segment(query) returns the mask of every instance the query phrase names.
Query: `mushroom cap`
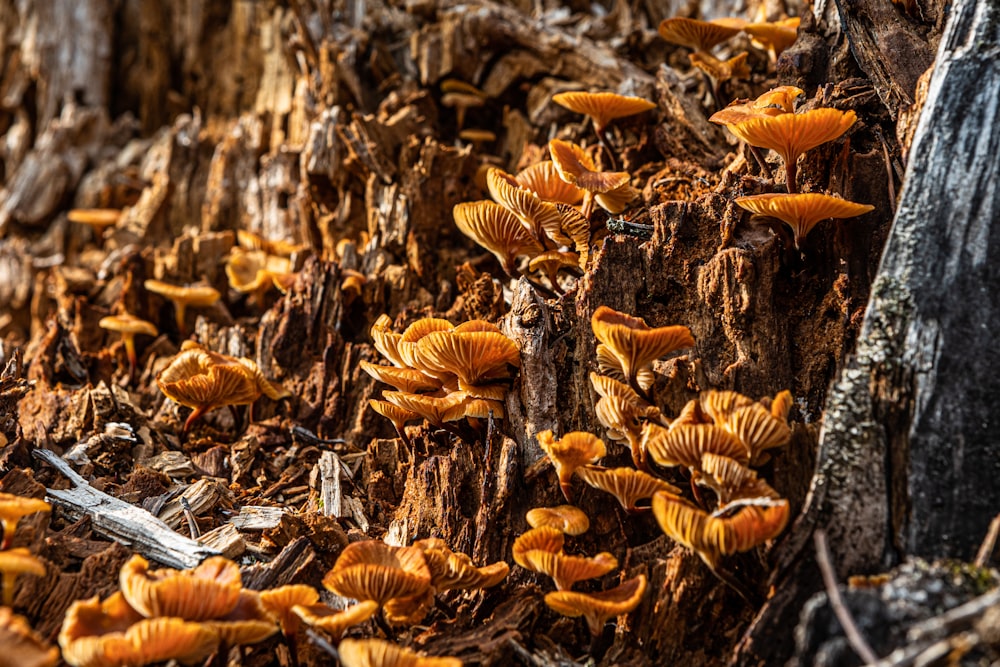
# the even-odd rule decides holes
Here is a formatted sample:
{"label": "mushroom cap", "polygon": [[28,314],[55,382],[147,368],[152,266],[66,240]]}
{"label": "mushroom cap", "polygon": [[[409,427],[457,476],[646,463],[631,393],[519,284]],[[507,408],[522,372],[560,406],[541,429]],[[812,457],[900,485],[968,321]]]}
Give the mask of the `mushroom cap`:
{"label": "mushroom cap", "polygon": [[571,505],[558,505],[560,506],[534,508],[528,511],[526,517],[528,524],[533,528],[538,528],[544,526],[556,528],[563,533],[576,536],[588,531],[590,524],[588,516],[580,509]]}
{"label": "mushroom cap", "polygon": [[594,198],[597,203],[608,212],[615,214],[619,213],[625,210],[629,202],[637,196],[638,191],[627,183],[607,192],[595,194]]}
{"label": "mushroom cap", "polygon": [[638,606],[646,590],[646,576],[641,574],[634,578],[627,580],[616,587],[599,593],[589,594],[570,591],[557,591],[546,594],[545,601],[548,606],[560,614],[571,617],[584,616],[593,635],[599,635],[606,621],[610,618],[629,613]]}
{"label": "mushroom cap", "polygon": [[290,273],[293,267],[289,258],[269,254],[262,250],[244,250],[239,247],[234,247],[231,251],[226,263],[225,270],[231,287],[241,292],[254,292],[261,289],[267,289],[273,285],[272,275]]}
{"label": "mushroom cap", "polygon": [[454,221],[459,230],[494,255],[508,274],[512,274],[516,271],[515,262],[516,257],[524,255],[532,257],[545,250],[541,244],[513,213],[495,202],[485,201],[458,203],[453,210]]}
{"label": "mushroom cap", "polygon": [[646,498],[651,498],[655,493],[660,491],[677,495],[681,493],[680,489],[660,479],[642,471],[627,467],[607,468],[595,466],[583,466],[575,472],[589,485],[614,495],[625,510],[637,510],[637,501]]}
{"label": "mushroom cap", "polygon": [[247,250],[258,250],[272,256],[289,257],[296,252],[301,252],[309,247],[304,244],[295,244],[285,240],[268,240],[257,234],[240,228],[237,232],[237,240],[240,247]]}
{"label": "mushroom cap", "polygon": [[148,291],[161,295],[170,300],[194,306],[210,306],[217,302],[221,295],[218,291],[209,286],[202,285],[182,286],[151,279],[144,282],[144,288]]}
{"label": "mushroom cap", "polygon": [[634,377],[639,370],[649,365],[656,359],[681,349],[694,346],[695,342],[688,327],[680,325],[650,328],[642,318],[633,317],[614,310],[606,306],[601,306],[594,313],[591,319],[592,328],[597,339],[617,358],[626,377]]}
{"label": "mushroom cap", "polygon": [[3,575],[3,577],[14,576],[21,574],[32,574],[38,576],[44,576],[46,572],[45,566],[41,560],[30,552],[27,548],[20,547],[0,550],[0,571]]}
{"label": "mushroom cap", "polygon": [[261,591],[259,595],[260,603],[265,611],[280,627],[286,637],[294,636],[299,623],[300,618],[292,609],[297,606],[315,605],[319,599],[319,593],[311,586],[299,584],[281,586],[273,589]]}
{"label": "mushroom cap", "polygon": [[157,385],[168,398],[186,407],[209,409],[225,405],[240,405],[252,403],[258,399],[262,393],[275,400],[287,397],[290,393],[279,385],[267,380],[254,361],[244,358],[237,358],[213,352],[201,345],[190,341],[184,341],[180,352],[156,378]]}
{"label": "mushroom cap", "polygon": [[127,335],[136,335],[140,334],[152,336],[158,335],[158,330],[154,324],[142,319],[128,313],[104,317],[99,322],[99,326],[104,329]]}
{"label": "mushroom cap", "polygon": [[388,315],[382,313],[373,324],[370,330],[370,334],[373,340],[373,346],[395,366],[400,367],[406,367],[407,365],[398,352],[398,345],[402,338],[402,334],[393,332],[391,328],[392,322]]}
{"label": "mushroom cap", "polygon": [[135,554],[121,569],[119,579],[122,594],[130,606],[146,617],[175,617],[191,621],[201,621],[225,616],[236,607],[240,599],[241,577],[238,565],[222,556],[210,557],[191,570],[158,569],[150,571],[148,561],[141,556]]}
{"label": "mushroom cap", "polygon": [[422,592],[411,596],[396,598],[387,601],[383,607],[384,617],[391,625],[400,626],[411,626],[421,623],[430,611],[434,604],[435,592],[431,586]]}
{"label": "mushroom cap", "polygon": [[48,646],[44,640],[32,629],[25,618],[14,614],[12,609],[8,607],[0,607],[0,644],[3,648],[3,654],[0,658],[0,665],[12,667],[55,667],[60,661],[60,653],[58,648]]}
{"label": "mushroom cap", "polygon": [[788,390],[782,390],[772,399],[770,408],[772,416],[787,423],[789,414],[793,401],[791,392]]}
{"label": "mushroom cap", "polygon": [[578,254],[570,251],[550,250],[543,253],[531,259],[528,266],[530,272],[539,271],[546,273],[555,273],[558,269],[577,268],[580,264],[580,259]]}
{"label": "mushroom cap", "polygon": [[556,207],[560,215],[562,233],[570,239],[579,258],[578,263],[581,270],[586,270],[590,252],[591,230],[589,221],[576,207],[562,203],[557,203]]}
{"label": "mushroom cap", "polygon": [[674,17],[662,20],[658,27],[658,32],[662,38],[669,42],[690,48],[696,51],[708,52],[714,47],[740,33],[742,29],[722,22],[715,22],[703,21],[681,17]]}
{"label": "mushroom cap", "polygon": [[519,185],[530,190],[543,200],[575,205],[582,201],[584,194],[583,190],[561,178],[552,160],[544,160],[528,167],[518,173],[514,178]]}
{"label": "mushroom cap", "polygon": [[402,368],[394,366],[383,366],[372,364],[366,361],[361,361],[359,365],[363,371],[378,381],[392,386],[397,390],[409,393],[415,393],[431,391],[435,391],[441,388],[441,382],[435,378],[427,376],[421,371],[410,368]]}
{"label": "mushroom cap", "polygon": [[66,216],[69,221],[88,225],[97,229],[103,229],[117,224],[123,212],[121,209],[99,208],[90,208],[86,209],[71,209]]}
{"label": "mushroom cap", "polygon": [[122,667],[163,662],[167,660],[176,660],[184,664],[193,664],[203,660],[215,651],[219,641],[218,635],[202,623],[190,622],[177,618],[165,618],[143,619],[123,631],[95,637],[81,637],[63,646],[63,659],[74,667]]}
{"label": "mushroom cap", "polygon": [[480,419],[488,419],[491,415],[495,419],[505,419],[504,404],[500,401],[506,393],[506,387],[502,385],[479,387],[480,393],[495,393],[497,399],[479,398],[468,395],[457,405],[445,411],[443,418],[444,422],[458,421],[469,418]]}
{"label": "mushroom cap", "polygon": [[262,604],[256,591],[243,589],[239,593],[237,604],[231,611],[223,616],[206,620],[204,624],[211,629],[216,632],[222,644],[230,647],[234,646],[257,643],[275,634],[278,630],[278,626],[269,615]]}
{"label": "mushroom cap", "polygon": [[470,129],[464,129],[459,132],[459,138],[473,143],[486,142],[490,142],[496,140],[496,135],[494,132],[484,129],[468,128]]}
{"label": "mushroom cap", "polygon": [[694,470],[699,470],[704,453],[714,453],[732,458],[746,466],[749,462],[749,452],[741,441],[734,435],[721,427],[709,424],[685,424],[670,429],[666,429],[654,423],[647,423],[644,429],[643,446],[648,455],[659,465],[668,467],[682,465]]}
{"label": "mushroom cap", "polygon": [[797,39],[797,31],[800,24],[800,17],[794,17],[774,22],[752,23],[745,24],[742,29],[754,39],[762,43],[767,47],[774,50],[776,56],[791,46]]}
{"label": "mushroom cap", "polygon": [[335,639],[339,639],[347,629],[364,622],[371,618],[379,608],[378,602],[368,600],[360,602],[343,610],[336,610],[321,604],[297,605],[293,607],[292,611],[297,618],[308,625],[322,630]]}
{"label": "mushroom cap", "polygon": [[[629,381],[621,360],[608,346],[602,343],[597,345],[595,352],[599,371],[601,375],[622,383]],[[636,381],[640,388],[645,391],[649,389],[655,381],[655,376],[652,370],[652,363],[639,369],[636,373]]]}
{"label": "mushroom cap", "polygon": [[349,544],[341,553],[334,566],[323,579],[323,585],[335,593],[361,601],[372,600],[382,604],[393,598],[410,596],[421,593],[430,586],[430,573],[421,550],[415,547],[393,547],[377,540],[368,540]]}
{"label": "mushroom cap", "polygon": [[768,115],[778,115],[784,113],[794,113],[794,100],[805,94],[804,90],[794,86],[784,85],[773,88],[757,97],[749,106],[754,111]]}
{"label": "mushroom cap", "polygon": [[755,461],[763,451],[787,444],[791,436],[791,432],[786,422],[773,416],[770,410],[758,403],[735,409],[723,426],[742,441],[749,453],[751,464]]}
{"label": "mushroom cap", "polygon": [[441,102],[444,106],[454,108],[462,108],[481,107],[485,105],[487,99],[481,94],[475,94],[464,92],[447,92],[441,97]]}
{"label": "mushroom cap", "polygon": [[747,79],[750,75],[750,70],[746,62],[749,52],[744,52],[724,61],[718,59],[706,52],[696,52],[689,55],[691,64],[707,74],[717,82],[723,82],[732,79]]}
{"label": "mushroom cap", "polygon": [[765,505],[749,505],[741,507],[733,516],[718,517],[711,515],[687,501],[665,493],[656,493],[653,498],[653,512],[663,532],[680,544],[696,551],[703,560],[713,568],[721,556],[749,550],[762,543],[777,536],[787,524],[789,509],[788,500],[771,500]]}
{"label": "mushroom cap", "polygon": [[565,539],[564,533],[559,529],[551,526],[541,526],[530,529],[516,538],[512,546],[512,554],[516,563],[529,570],[528,561],[523,558],[525,554],[532,551],[547,551],[551,553],[558,553],[562,552]]}
{"label": "mushroom cap", "polygon": [[506,576],[509,571],[509,565],[501,561],[479,568],[474,565],[470,557],[466,554],[453,552],[443,540],[431,538],[417,541],[413,545],[422,550],[431,574],[431,586],[436,591],[479,589],[492,587],[500,583]]}
{"label": "mushroom cap", "polygon": [[440,89],[442,93],[461,93],[478,96],[485,99],[489,96],[483,91],[470,83],[454,78],[449,78],[442,81],[440,85]]}
{"label": "mushroom cap", "polygon": [[535,435],[539,444],[549,457],[555,468],[561,485],[568,485],[575,470],[582,465],[593,463],[606,455],[606,448],[604,442],[595,436],[587,432],[577,431],[566,433],[562,438],[556,439],[551,430],[545,430]]}
{"label": "mushroom cap", "polygon": [[561,233],[561,216],[555,205],[542,199],[531,190],[520,185],[514,177],[498,168],[492,168],[487,171],[486,181],[488,189],[494,200],[515,215],[537,240],[546,236],[561,244],[566,245],[572,242]]}
{"label": "mushroom cap", "polygon": [[553,138],[548,145],[553,164],[562,179],[582,189],[599,194],[608,193],[628,185],[632,177],[626,172],[609,172],[597,171],[593,161],[581,147],[573,143]]}
{"label": "mushroom cap", "polygon": [[420,655],[411,650],[381,639],[343,639],[337,648],[341,664],[345,667],[462,667],[462,662],[459,658],[445,657],[428,657]]}
{"label": "mushroom cap", "polygon": [[721,426],[727,421],[734,410],[754,404],[752,399],[735,391],[719,390],[709,390],[702,393],[697,401],[701,411],[714,423]]}
{"label": "mushroom cap", "polygon": [[617,118],[629,116],[655,108],[657,104],[638,97],[625,96],[610,92],[593,93],[577,91],[554,94],[552,100],[558,104],[575,112],[589,116],[593,121],[598,130],[603,129],[608,123]]}
{"label": "mushroom cap", "polygon": [[499,393],[495,387],[497,382],[511,379],[511,367],[520,367],[520,352],[515,343],[502,333],[489,331],[440,331],[423,336],[417,344],[413,364],[418,368],[434,374],[453,374],[457,376],[459,389],[474,397],[501,400],[506,392],[501,385]]}
{"label": "mushroom cap", "polygon": [[403,392],[397,392],[383,391],[383,398],[391,404],[408,412],[413,413],[435,425],[440,427],[449,417],[455,415],[451,411],[462,404],[466,397],[465,392],[453,392],[443,397],[437,397],[424,394],[411,394]]}
{"label": "mushroom cap", "polygon": [[20,518],[39,512],[51,511],[50,504],[40,499],[19,496],[14,494],[0,492],[0,523],[3,527],[4,543],[13,535]]}
{"label": "mushroom cap", "polygon": [[[102,603],[97,595],[89,599],[74,601],[67,610],[57,639],[69,664],[78,664],[71,660],[69,656],[78,656],[77,660],[81,662],[99,648],[97,640],[102,636],[117,633],[122,633],[131,626],[143,619],[142,615],[128,604],[121,592],[115,592]],[[75,649],[69,648],[76,642],[82,642],[75,645]]]}
{"label": "mushroom cap", "polygon": [[720,510],[736,500],[762,498],[779,499],[778,493],[765,481],[758,478],[756,472],[731,458],[707,452],[702,458],[701,471],[696,478],[696,483],[711,488],[718,497]]}
{"label": "mushroom cap", "polygon": [[[841,219],[862,215],[875,209],[872,205],[855,203],[833,196],[817,193],[806,193],[802,194],[764,194],[737,198],[736,202],[740,207],[757,214],[776,218],[787,224],[794,232],[798,244],[818,222],[831,218]],[[777,118],[792,116],[791,113]]]}
{"label": "mushroom cap", "polygon": [[800,155],[820,145],[838,138],[850,128],[856,120],[856,113],[851,110],[845,112],[830,108],[821,108],[799,113],[785,113],[773,116],[761,115],[727,126],[731,132],[753,146],[771,149],[779,153],[786,163],[796,160]]}
{"label": "mushroom cap", "polygon": [[382,401],[370,399],[369,404],[377,413],[389,419],[400,432],[404,424],[408,422],[424,419],[421,415],[412,411],[398,406],[387,401]]}
{"label": "mushroom cap", "polygon": [[546,550],[529,550],[521,553],[521,565],[531,571],[543,574],[552,578],[558,590],[569,590],[576,582],[603,576],[618,567],[618,561],[611,553],[603,552],[591,557],[568,555],[558,552],[554,553]]}

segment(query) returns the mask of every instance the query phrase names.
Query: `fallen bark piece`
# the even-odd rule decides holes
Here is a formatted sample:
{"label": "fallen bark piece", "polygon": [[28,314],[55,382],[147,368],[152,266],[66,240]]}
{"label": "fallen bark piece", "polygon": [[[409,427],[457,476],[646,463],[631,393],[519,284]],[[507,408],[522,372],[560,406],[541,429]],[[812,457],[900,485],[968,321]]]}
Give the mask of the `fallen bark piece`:
{"label": "fallen bark piece", "polygon": [[89,517],[94,531],[135,550],[146,557],[174,568],[189,568],[195,566],[207,557],[219,555],[218,551],[200,544],[173,531],[169,526],[146,511],[95,489],[52,451],[38,448],[32,451],[34,456],[54,467],[74,484],[74,488],[65,490],[47,489],[47,494],[52,503],[62,508],[75,519],[85,515]]}

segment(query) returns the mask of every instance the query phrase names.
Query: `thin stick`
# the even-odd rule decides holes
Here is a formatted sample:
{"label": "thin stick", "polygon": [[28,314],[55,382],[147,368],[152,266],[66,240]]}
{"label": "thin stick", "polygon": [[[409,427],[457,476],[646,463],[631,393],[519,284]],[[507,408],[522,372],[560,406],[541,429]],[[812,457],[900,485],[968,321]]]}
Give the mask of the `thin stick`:
{"label": "thin stick", "polygon": [[994,550],[997,540],[1000,535],[1000,514],[998,514],[991,522],[986,535],[977,553],[974,563],[975,567],[985,567],[989,560]]}
{"label": "thin stick", "polygon": [[845,632],[846,638],[855,652],[867,665],[878,662],[877,656],[860,632],[842,598],[840,593],[831,561],[831,556],[827,544],[825,532],[817,530],[814,534],[817,562],[820,568],[830,604]]}

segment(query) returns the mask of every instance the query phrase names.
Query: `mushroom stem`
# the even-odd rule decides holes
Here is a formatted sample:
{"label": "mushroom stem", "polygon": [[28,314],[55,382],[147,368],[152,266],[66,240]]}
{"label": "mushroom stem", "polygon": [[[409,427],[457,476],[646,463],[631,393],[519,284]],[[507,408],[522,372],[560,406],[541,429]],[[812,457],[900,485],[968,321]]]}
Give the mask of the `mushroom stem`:
{"label": "mushroom stem", "polygon": [[564,482],[560,481],[560,487],[563,494],[568,503],[572,504],[574,501],[573,496],[571,480]]}
{"label": "mushroom stem", "polygon": [[581,213],[583,217],[589,220],[593,207],[594,193],[586,189],[581,206]]}
{"label": "mushroom stem", "polygon": [[2,592],[2,605],[8,607],[12,607],[14,598],[14,586],[16,578],[16,574],[12,572],[2,572],[0,575],[3,579]]}
{"label": "mushroom stem", "polygon": [[285,634],[285,643],[289,653],[289,661],[291,667],[299,667],[298,655],[296,638],[295,638],[294,634],[290,636]]}
{"label": "mushroom stem", "polygon": [[797,191],[796,177],[797,179],[797,159],[793,159],[785,158],[786,184],[786,189],[789,194],[795,194]]}
{"label": "mushroom stem", "polygon": [[594,126],[595,133],[603,149],[602,152],[607,154],[610,162],[610,171],[617,171],[617,164],[612,151],[608,140],[604,132],[604,128],[598,126],[595,121]]}
{"label": "mushroom stem", "polygon": [[137,358],[134,341],[134,336],[130,333],[123,332],[122,335],[127,357],[129,362],[129,379],[130,383],[134,380],[137,363]]}
{"label": "mushroom stem", "polygon": [[396,636],[390,625],[388,623],[385,618],[384,608],[373,616],[374,621],[379,628],[383,633],[387,640],[394,642],[396,641]]}
{"label": "mushroom stem", "polygon": [[175,315],[180,337],[183,338],[185,334],[185,325],[186,305],[182,302],[178,300],[172,300],[175,308]]}
{"label": "mushroom stem", "polygon": [[182,432],[186,434],[188,432],[195,421],[208,411],[207,407],[203,406],[199,406],[193,410],[185,422]]}

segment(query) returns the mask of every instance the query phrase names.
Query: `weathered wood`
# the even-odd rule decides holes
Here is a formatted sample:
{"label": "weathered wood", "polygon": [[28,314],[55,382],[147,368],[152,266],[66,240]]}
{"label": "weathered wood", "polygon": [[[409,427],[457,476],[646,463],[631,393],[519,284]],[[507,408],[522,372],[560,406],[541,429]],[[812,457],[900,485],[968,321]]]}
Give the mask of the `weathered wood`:
{"label": "weathered wood", "polygon": [[202,545],[177,533],[164,523],[146,511],[117,499],[93,488],[52,451],[38,448],[31,453],[55,468],[74,484],[74,488],[65,490],[47,489],[47,497],[73,517],[88,516],[95,531],[115,541],[134,549],[148,558],[175,568],[192,568],[209,556],[218,555],[217,551]]}
{"label": "weathered wood", "polygon": [[1000,48],[1000,8],[967,0],[955,4],[941,45],[927,101],[915,135],[899,209],[874,286],[858,345],[830,392],[821,435],[818,465],[805,511],[780,551],[778,595],[767,605],[748,634],[741,660],[743,664],[771,663],[789,650],[779,628],[792,622],[803,599],[820,586],[809,550],[812,529],[822,527],[829,535],[839,576],[877,570],[903,553],[971,558],[1000,502],[996,450],[998,383],[994,370],[1000,362],[992,331],[1000,316],[1000,306],[988,295],[1000,288],[996,236],[1000,194],[995,185],[1000,167],[994,157],[1000,149],[1000,77],[984,78]]}

